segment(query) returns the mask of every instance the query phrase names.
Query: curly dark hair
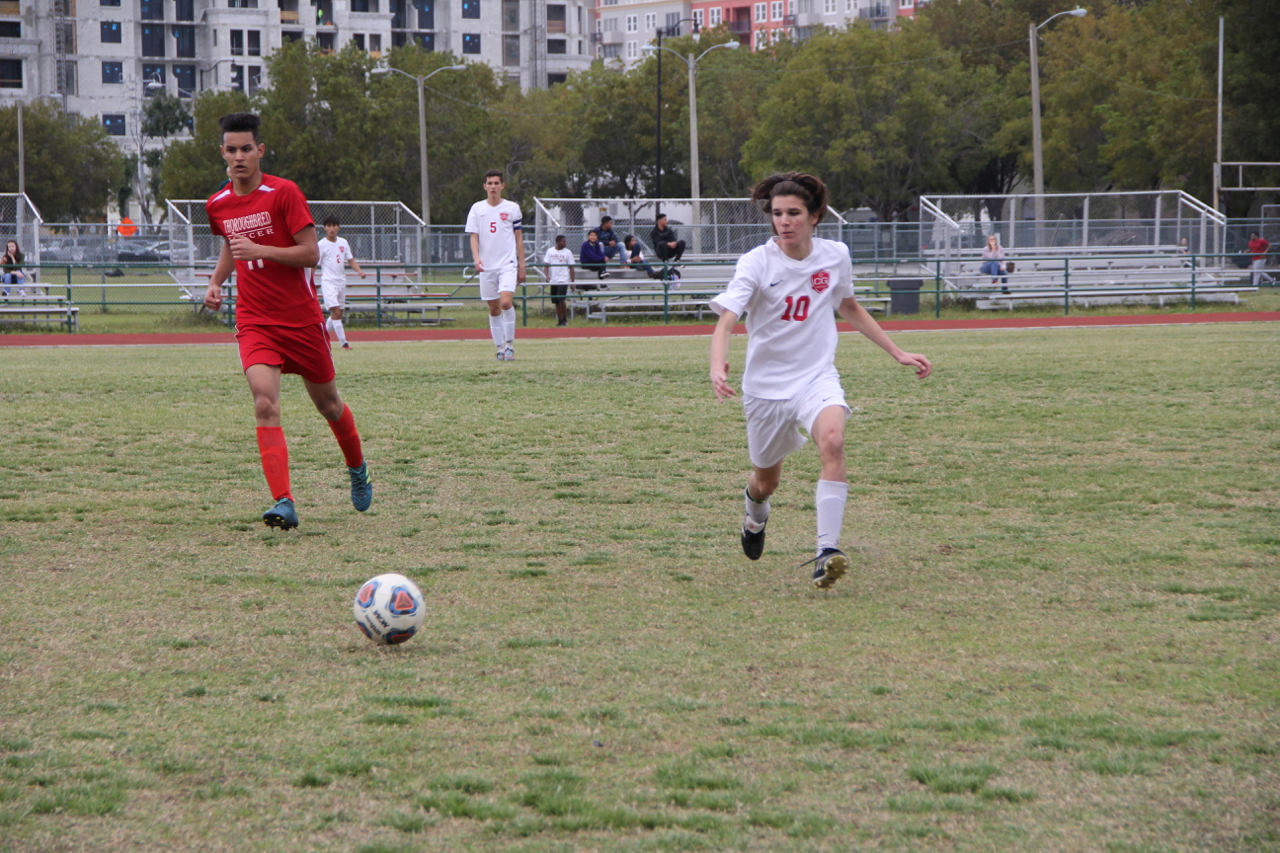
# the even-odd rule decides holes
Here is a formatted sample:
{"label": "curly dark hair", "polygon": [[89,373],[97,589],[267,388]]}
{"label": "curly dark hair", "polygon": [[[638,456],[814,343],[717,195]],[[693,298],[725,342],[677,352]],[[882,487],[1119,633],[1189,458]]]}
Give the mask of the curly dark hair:
{"label": "curly dark hair", "polygon": [[803,200],[809,213],[818,215],[818,222],[822,221],[828,210],[828,191],[824,183],[814,175],[800,172],[790,172],[771,175],[758,183],[753,189],[750,198],[768,215],[771,211],[771,202],[774,197],[785,195],[795,196]]}

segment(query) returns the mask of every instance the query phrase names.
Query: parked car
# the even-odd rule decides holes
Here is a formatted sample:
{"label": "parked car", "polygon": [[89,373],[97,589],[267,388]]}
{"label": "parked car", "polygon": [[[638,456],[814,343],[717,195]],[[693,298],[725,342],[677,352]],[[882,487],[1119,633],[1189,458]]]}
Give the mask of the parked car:
{"label": "parked car", "polygon": [[146,244],[128,245],[117,250],[116,261],[123,263],[185,263],[192,259],[199,259],[198,249],[194,254],[189,243],[181,241],[164,241]]}

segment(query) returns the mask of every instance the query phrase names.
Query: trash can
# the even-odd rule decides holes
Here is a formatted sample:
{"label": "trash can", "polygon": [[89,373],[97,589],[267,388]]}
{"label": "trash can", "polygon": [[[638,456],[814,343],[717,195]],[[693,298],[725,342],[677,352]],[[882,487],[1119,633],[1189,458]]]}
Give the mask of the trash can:
{"label": "trash can", "polygon": [[890,290],[890,314],[918,314],[920,310],[920,299],[919,292],[922,286],[922,279],[897,279],[888,281],[888,286]]}

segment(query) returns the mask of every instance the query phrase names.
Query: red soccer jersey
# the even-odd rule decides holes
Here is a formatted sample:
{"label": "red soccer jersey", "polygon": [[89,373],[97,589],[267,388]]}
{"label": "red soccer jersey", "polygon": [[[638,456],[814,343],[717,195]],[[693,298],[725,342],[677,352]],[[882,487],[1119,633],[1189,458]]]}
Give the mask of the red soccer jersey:
{"label": "red soccer jersey", "polygon": [[[212,233],[221,237],[243,236],[258,244],[286,248],[295,245],[293,234],[314,223],[307,200],[295,183],[263,173],[261,186],[245,196],[237,196],[231,184],[212,196],[205,204]],[[322,323],[323,319],[313,289],[308,283],[303,269],[262,259],[254,261],[236,261],[236,322],[247,325],[273,325],[298,327]]]}

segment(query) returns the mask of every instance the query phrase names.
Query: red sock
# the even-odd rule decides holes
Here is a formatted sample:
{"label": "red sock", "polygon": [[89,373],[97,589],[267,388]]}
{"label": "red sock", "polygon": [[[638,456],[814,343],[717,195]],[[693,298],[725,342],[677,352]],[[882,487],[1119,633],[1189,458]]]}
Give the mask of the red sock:
{"label": "red sock", "polygon": [[329,426],[333,432],[342,451],[347,466],[353,468],[359,467],[364,461],[361,441],[352,412],[349,407],[344,404],[344,412],[338,421],[329,422]]}
{"label": "red sock", "polygon": [[262,464],[267,483],[274,499],[288,498],[292,499],[291,493],[287,443],[282,427],[257,427],[257,437]]}

